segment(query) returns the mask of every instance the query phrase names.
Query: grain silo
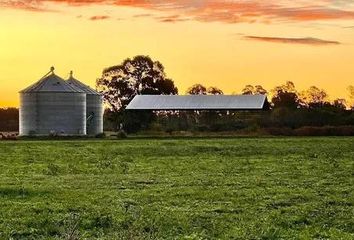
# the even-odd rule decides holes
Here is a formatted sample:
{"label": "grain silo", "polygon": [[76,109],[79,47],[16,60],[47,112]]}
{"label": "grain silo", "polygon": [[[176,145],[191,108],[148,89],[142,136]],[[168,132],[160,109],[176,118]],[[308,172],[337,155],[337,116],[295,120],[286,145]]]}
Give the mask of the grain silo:
{"label": "grain silo", "polygon": [[103,133],[103,100],[102,95],[95,90],[81,82],[73,77],[73,72],[71,72],[70,75],[69,79],[67,81],[70,85],[80,89],[86,93],[86,109],[87,123],[86,127],[87,131],[87,135],[94,136]]}
{"label": "grain silo", "polygon": [[58,135],[77,136],[86,135],[86,95],[84,91],[69,84],[65,80],[54,74],[54,68],[52,67],[50,72],[34,84],[20,92],[20,136],[39,136]]}

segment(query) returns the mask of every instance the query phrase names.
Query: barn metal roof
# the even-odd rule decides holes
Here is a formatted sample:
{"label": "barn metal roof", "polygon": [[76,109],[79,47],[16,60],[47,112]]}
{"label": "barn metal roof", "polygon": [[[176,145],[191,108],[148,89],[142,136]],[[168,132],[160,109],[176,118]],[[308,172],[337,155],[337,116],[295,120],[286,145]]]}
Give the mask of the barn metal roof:
{"label": "barn metal roof", "polygon": [[134,97],[134,98],[126,108],[128,110],[261,110],[265,108],[267,103],[267,97],[264,95],[199,95],[188,95],[184,96],[172,95],[138,95]]}
{"label": "barn metal roof", "polygon": [[86,94],[91,95],[102,95],[99,93],[95,90],[90,87],[91,86],[86,85],[80,81],[74,78],[73,76],[73,72],[71,70],[69,79],[67,81],[70,85],[78,88],[85,92]]}
{"label": "barn metal roof", "polygon": [[79,93],[83,93],[85,92],[76,87],[71,85],[65,81],[65,80],[58,76],[54,73],[54,68],[52,67],[50,72],[48,73],[37,82],[23,90],[19,92],[22,93],[28,93],[49,92],[56,92]]}

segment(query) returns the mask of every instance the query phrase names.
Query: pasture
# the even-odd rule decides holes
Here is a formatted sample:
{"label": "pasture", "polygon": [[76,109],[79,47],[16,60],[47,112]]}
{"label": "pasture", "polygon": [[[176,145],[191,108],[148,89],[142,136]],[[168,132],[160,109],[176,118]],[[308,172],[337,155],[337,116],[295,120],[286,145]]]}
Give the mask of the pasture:
{"label": "pasture", "polygon": [[201,138],[53,141],[26,141],[0,142],[0,239],[280,239],[354,239],[354,137],[316,138]]}

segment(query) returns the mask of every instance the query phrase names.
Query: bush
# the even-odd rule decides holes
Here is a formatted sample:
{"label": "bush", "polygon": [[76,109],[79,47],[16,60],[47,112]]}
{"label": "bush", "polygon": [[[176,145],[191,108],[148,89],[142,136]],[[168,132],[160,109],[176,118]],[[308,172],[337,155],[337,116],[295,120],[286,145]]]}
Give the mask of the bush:
{"label": "bush", "polygon": [[19,131],[19,109],[13,108],[0,108],[0,131],[7,132],[15,132]]}
{"label": "bush", "polygon": [[104,132],[102,133],[98,134],[94,137],[96,138],[100,138],[101,139],[106,138],[106,134]]}
{"label": "bush", "polygon": [[307,126],[309,127],[302,127],[294,130],[295,135],[300,136],[354,136],[354,126],[340,126],[336,127],[332,126],[318,127],[311,127]]}
{"label": "bush", "polygon": [[354,126],[326,126],[322,127],[304,126],[306,127],[301,127],[296,129],[286,128],[279,128],[275,127],[271,128],[266,128],[265,130],[268,134],[276,136],[294,136],[292,135],[299,136],[354,136]]}
{"label": "bush", "polygon": [[290,128],[283,128],[285,127],[281,128],[274,127],[272,128],[267,128],[265,129],[266,133],[271,134],[269,135],[282,136],[289,136],[293,135],[293,130]]}

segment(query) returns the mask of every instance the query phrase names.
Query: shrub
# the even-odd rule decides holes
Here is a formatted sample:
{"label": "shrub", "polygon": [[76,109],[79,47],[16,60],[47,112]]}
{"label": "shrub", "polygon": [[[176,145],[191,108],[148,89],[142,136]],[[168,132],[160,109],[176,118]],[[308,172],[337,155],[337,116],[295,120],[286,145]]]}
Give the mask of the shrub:
{"label": "shrub", "polygon": [[312,127],[308,126],[306,127],[302,127],[294,130],[295,135],[300,136],[354,136],[354,126],[340,126],[336,127],[332,126],[318,127]]}
{"label": "shrub", "polygon": [[104,132],[96,135],[95,134],[95,138],[99,138],[102,139],[106,138],[106,134]]}
{"label": "shrub", "polygon": [[265,129],[268,134],[278,136],[289,136],[293,135],[293,130],[289,128],[280,128],[275,127],[271,128],[267,128]]}

